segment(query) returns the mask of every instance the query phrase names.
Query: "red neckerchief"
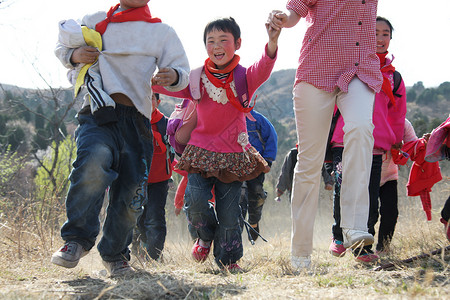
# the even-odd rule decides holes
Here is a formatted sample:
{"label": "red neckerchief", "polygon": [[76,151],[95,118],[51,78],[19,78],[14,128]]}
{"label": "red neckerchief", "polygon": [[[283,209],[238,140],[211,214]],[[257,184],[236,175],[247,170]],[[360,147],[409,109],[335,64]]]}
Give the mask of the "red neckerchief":
{"label": "red neckerchief", "polygon": [[[396,102],[389,79],[385,76],[383,74],[383,80],[382,89],[384,93],[388,96],[394,107],[396,107]],[[378,58],[379,56],[380,62],[380,68],[384,70],[382,71],[385,72],[390,71],[395,72],[395,67],[391,65],[393,64],[386,65],[386,55],[389,53],[387,52],[383,53],[377,53]]]}
{"label": "red neckerchief", "polygon": [[[204,66],[205,73],[209,81],[216,87],[225,89],[227,97],[231,104],[240,111],[246,113],[250,112],[254,107],[243,107],[241,103],[237,99],[234,95],[233,91],[231,88],[230,84],[233,80],[233,72],[234,68],[238,65],[240,58],[238,55],[234,55],[234,56],[228,66],[224,69],[217,69],[216,66],[209,58],[205,60],[205,68]],[[223,81],[213,75],[213,73],[217,73],[224,74],[229,73],[224,83]]]}
{"label": "red neckerchief", "polygon": [[[157,129],[153,129],[153,126],[152,126],[152,130],[153,136],[156,142],[156,145],[160,147],[155,149],[154,148],[154,153],[163,153],[166,151],[166,147],[162,139],[161,135]],[[151,117],[151,125],[153,125],[154,125],[161,120],[164,116],[158,109],[155,109],[152,114]]]}
{"label": "red neckerchief", "polygon": [[159,23],[162,21],[158,18],[152,18],[148,5],[143,6],[141,7],[128,9],[114,14],[115,11],[120,7],[120,3],[115,6],[111,7],[107,14],[106,19],[96,24],[95,30],[101,34],[102,36],[105,31],[107,27],[110,22],[115,22],[117,23],[131,21],[144,21],[150,23]]}

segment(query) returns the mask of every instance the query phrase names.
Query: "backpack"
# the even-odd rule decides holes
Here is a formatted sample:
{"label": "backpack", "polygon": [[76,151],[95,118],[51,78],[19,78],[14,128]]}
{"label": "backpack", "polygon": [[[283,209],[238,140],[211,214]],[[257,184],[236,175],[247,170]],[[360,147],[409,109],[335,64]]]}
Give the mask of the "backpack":
{"label": "backpack", "polygon": [[[200,84],[200,78],[203,70],[203,66],[191,71],[189,77],[189,81],[190,93],[193,100],[185,99],[180,103],[175,105],[175,108],[169,118],[167,128],[167,134],[169,137],[169,142],[180,157],[190,139],[191,133],[197,125],[197,117],[196,106],[201,97]],[[237,65],[233,72],[235,85],[239,100],[243,107],[248,107],[250,100],[248,94],[248,89],[246,77],[246,69],[240,65]]]}
{"label": "backpack", "polygon": [[393,75],[394,79],[394,83],[393,94],[397,97],[401,97],[402,95],[397,93],[401,83],[402,79],[402,78],[401,74],[397,71],[395,71]]}

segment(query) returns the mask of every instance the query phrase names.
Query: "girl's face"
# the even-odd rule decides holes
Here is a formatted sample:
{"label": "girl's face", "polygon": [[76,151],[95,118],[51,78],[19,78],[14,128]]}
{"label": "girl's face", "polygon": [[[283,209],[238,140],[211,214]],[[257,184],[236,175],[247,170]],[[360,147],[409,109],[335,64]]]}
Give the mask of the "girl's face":
{"label": "girl's face", "polygon": [[120,0],[120,5],[124,10],[132,8],[136,8],[145,6],[151,0]]}
{"label": "girl's face", "polygon": [[376,24],[376,49],[377,53],[384,53],[388,51],[389,46],[391,38],[391,33],[389,25],[386,22],[382,21],[377,21]]}
{"label": "girl's face", "polygon": [[206,50],[209,57],[212,62],[216,65],[218,69],[224,69],[231,61],[234,56],[236,50],[240,49],[241,41],[240,37],[235,43],[234,37],[231,33],[218,30],[215,29],[206,34]]}

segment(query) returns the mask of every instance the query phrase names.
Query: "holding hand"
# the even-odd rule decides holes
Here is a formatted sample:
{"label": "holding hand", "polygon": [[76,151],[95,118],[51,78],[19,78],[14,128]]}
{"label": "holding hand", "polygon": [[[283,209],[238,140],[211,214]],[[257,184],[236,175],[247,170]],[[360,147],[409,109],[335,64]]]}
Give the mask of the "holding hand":
{"label": "holding hand", "polygon": [[171,68],[161,68],[158,73],[154,75],[151,81],[152,85],[167,86],[169,86],[177,84],[179,79],[178,73],[175,69]]}
{"label": "holding hand", "polygon": [[90,46],[83,46],[74,50],[73,52],[70,60],[72,64],[85,63],[85,64],[94,63],[98,57],[100,53],[97,48]]}

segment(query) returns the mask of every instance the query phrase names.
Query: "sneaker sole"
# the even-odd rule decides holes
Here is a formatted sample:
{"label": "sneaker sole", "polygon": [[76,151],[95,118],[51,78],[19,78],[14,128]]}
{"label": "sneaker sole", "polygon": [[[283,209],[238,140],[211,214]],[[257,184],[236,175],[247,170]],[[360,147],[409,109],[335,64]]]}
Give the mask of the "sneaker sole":
{"label": "sneaker sole", "polygon": [[347,248],[354,249],[362,246],[366,246],[371,245],[374,243],[374,239],[373,236],[369,236],[371,237],[364,237],[359,240],[356,241],[351,244],[347,243],[344,242],[344,247]]}
{"label": "sneaker sole", "polygon": [[52,256],[51,261],[54,264],[63,267],[68,268],[72,268],[76,267],[79,262],[79,260],[75,261],[69,261],[65,260],[62,258],[58,256]]}
{"label": "sneaker sole", "polygon": [[339,253],[329,250],[330,254],[331,254],[336,257],[343,257],[345,255],[346,251],[345,251],[341,253]]}

